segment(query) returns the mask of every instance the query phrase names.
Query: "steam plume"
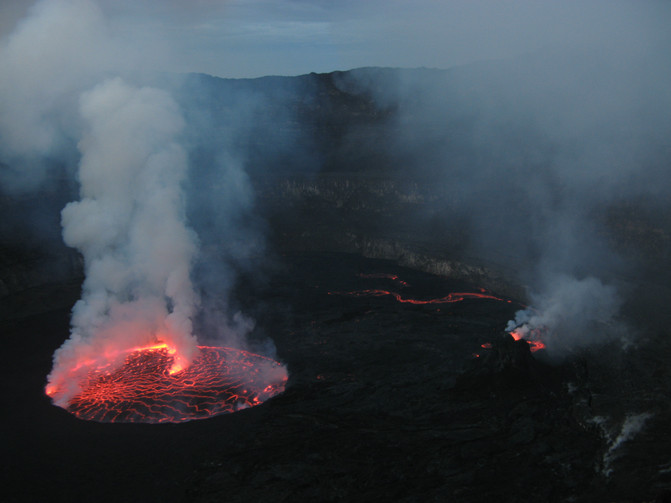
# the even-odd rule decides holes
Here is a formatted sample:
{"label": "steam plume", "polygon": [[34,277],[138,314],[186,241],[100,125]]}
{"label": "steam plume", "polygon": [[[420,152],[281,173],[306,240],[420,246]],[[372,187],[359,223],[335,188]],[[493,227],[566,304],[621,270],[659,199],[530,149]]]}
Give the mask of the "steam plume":
{"label": "steam plume", "polygon": [[[244,262],[245,246],[237,246],[208,270],[219,288],[214,295],[194,287],[192,269],[199,253],[199,240],[187,224],[186,211],[199,213],[199,205],[185,205],[188,169],[186,145],[198,144],[198,139],[187,135],[181,106],[160,85],[170,86],[173,80],[161,83],[158,75],[145,73],[142,67],[149,60],[162,60],[159,47],[151,44],[133,50],[105,16],[103,9],[93,0],[40,0],[0,46],[0,180],[5,191],[30,190],[40,185],[55,168],[66,171],[77,165],[81,200],[68,204],[61,212],[63,242],[81,251],[86,276],[81,298],[73,308],[71,338],[56,352],[48,389],[60,389],[56,400],[63,405],[77,390],[77,379],[67,373],[81,362],[113,359],[113,353],[161,341],[168,344],[174,352],[174,371],[189,364],[197,353],[194,322],[207,329],[208,320],[217,320],[216,339],[239,345],[254,323],[240,314],[230,313],[228,304],[233,275],[222,262]],[[216,180],[219,191],[207,190],[208,198],[233,193],[218,207],[216,235],[234,243],[254,234],[236,222],[245,216],[250,199],[242,162],[230,162],[219,143],[215,149],[222,162],[202,162],[212,168],[200,179]],[[157,87],[140,87],[135,82],[150,80]],[[209,312],[202,313],[200,293]],[[192,191],[200,188],[191,180]]]}
{"label": "steam plume", "polygon": [[[67,372],[79,361],[94,359],[114,351],[161,341],[176,349],[175,366],[179,368],[189,364],[197,350],[191,321],[199,301],[190,279],[190,269],[196,254],[196,236],[185,226],[184,203],[181,187],[187,172],[186,153],[175,141],[184,124],[175,103],[167,93],[153,88],[134,88],[115,78],[100,85],[81,97],[81,114],[89,127],[79,145],[82,156],[79,169],[81,200],[67,205],[62,212],[63,236],[66,244],[79,249],[84,256],[86,277],[81,298],[73,309],[71,338],[55,353],[55,366],[49,377],[50,384],[62,389]],[[65,394],[59,399],[67,401],[71,394]]]}
{"label": "steam plume", "polygon": [[51,0],[37,2],[31,9],[29,14],[3,42],[0,48],[0,67],[3,76],[0,80],[0,138],[1,160],[9,167],[0,171],[0,181],[9,189],[33,189],[41,183],[50,166],[49,160],[70,160],[80,127],[76,104],[82,92],[100,82],[108,72],[122,73],[133,65],[136,58],[125,46],[110,33],[98,5],[88,0]]}
{"label": "steam plume", "polygon": [[579,279],[562,274],[551,277],[548,286],[542,289],[540,293],[532,294],[532,307],[516,312],[515,319],[508,322],[505,331],[514,332],[523,339],[531,340],[541,338],[548,351],[555,355],[563,353],[568,349],[582,347],[618,334],[621,330],[613,323],[621,304],[621,300],[613,286],[603,284],[601,280],[591,277]]}
{"label": "steam plume", "polygon": [[431,231],[445,237],[446,246],[467,259],[475,257],[517,275],[520,283],[528,286],[534,310],[520,312],[508,327],[530,332],[542,327],[553,340],[547,351],[557,353],[607,339],[605,331],[618,338],[621,329],[613,331],[625,289],[616,289],[625,277],[635,280],[637,266],[617,243],[604,222],[620,205],[634,203],[640,207],[667,208],[669,199],[668,146],[662,139],[671,132],[669,93],[657,86],[669,80],[668,45],[659,43],[653,19],[628,20],[629,36],[604,40],[598,47],[546,51],[501,61],[474,64],[446,71],[397,71],[395,80],[380,70],[344,76],[342,87],[372,94],[379,105],[393,104],[396,122],[389,125],[389,149],[399,174],[429,180],[444,191],[436,203]]}
{"label": "steam plume", "polygon": [[183,187],[188,171],[187,154],[179,142],[185,123],[177,104],[167,92],[154,88],[136,87],[110,75],[131,75],[138,59],[109,29],[99,5],[89,0],[47,0],[38,2],[1,47],[0,64],[4,76],[0,84],[0,136],[3,186],[9,189],[34,188],[54,163],[74,163],[79,153],[80,200],[66,205],[61,214],[63,241],[83,254],[86,277],[81,298],[73,308],[71,338],[54,354],[54,367],[49,377],[49,387],[61,390],[57,398],[62,405],[77,391],[76,379],[69,379],[68,372],[79,362],[107,358],[113,352],[162,341],[174,350],[174,371],[189,364],[197,350],[192,324],[199,302],[190,275],[198,250],[196,234],[187,227]]}

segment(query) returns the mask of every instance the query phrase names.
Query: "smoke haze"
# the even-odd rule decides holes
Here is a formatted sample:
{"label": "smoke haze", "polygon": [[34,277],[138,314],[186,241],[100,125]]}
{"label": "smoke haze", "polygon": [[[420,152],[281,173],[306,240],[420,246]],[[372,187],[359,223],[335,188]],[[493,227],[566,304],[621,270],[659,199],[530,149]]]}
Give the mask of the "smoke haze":
{"label": "smoke haze", "polygon": [[[196,255],[196,237],[185,225],[184,199],[181,186],[187,175],[187,153],[174,141],[184,124],[175,103],[164,91],[148,88],[132,88],[118,78],[101,84],[81,97],[81,115],[89,126],[79,145],[82,156],[79,170],[81,200],[67,205],[62,212],[63,238],[67,245],[79,249],[84,257],[86,278],[82,287],[82,297],[73,308],[71,339],[55,354],[55,367],[49,379],[52,386],[63,387],[61,371],[66,373],[80,361],[91,360],[116,350],[149,345],[161,340],[176,350],[175,366],[182,368],[190,363],[197,350],[191,322],[199,301],[190,280],[190,271]],[[60,398],[66,403],[70,396],[64,395]]]}
{"label": "smoke haze", "polygon": [[[192,323],[221,328],[230,338],[249,331],[254,323],[229,306],[235,270],[248,267],[249,257],[264,253],[263,223],[255,213],[256,198],[249,173],[261,178],[289,167],[314,174],[330,163],[321,150],[329,137],[306,117],[306,111],[320,111],[314,75],[291,82],[279,78],[229,83],[228,99],[211,90],[218,84],[202,76],[164,79],[153,71],[202,71],[225,76],[284,75],[364,66],[439,67],[450,70],[360,70],[332,77],[340,93],[369,97],[379,114],[376,132],[364,138],[362,125],[335,124],[341,150],[355,157],[384,159],[386,174],[425,181],[443,189],[444,199],[435,203],[430,219],[434,234],[446,237],[451,252],[505,266],[527,287],[536,311],[518,317],[566,333],[573,327],[607,327],[618,317],[620,278],[637,274],[603,230],[603,216],[617,204],[634,201],[644,207],[666,208],[671,188],[668,165],[671,122],[669,2],[468,2],[279,2],[180,2],[51,0],[34,3],[18,1],[3,4],[6,22],[0,58],[0,175],[4,191],[33,190],[50,173],[61,170],[72,178],[77,165],[81,199],[62,210],[63,238],[84,255],[87,275],[82,297],[73,314],[73,337],[78,340],[112,327],[111,317],[134,320],[133,304],[147,303],[148,318],[138,322],[155,334],[165,331],[192,348]],[[194,314],[199,305],[213,316]]]}
{"label": "smoke haze", "polygon": [[0,181],[6,186],[15,190],[36,188],[59,160],[76,163],[76,143],[81,130],[80,118],[77,113],[80,94],[98,83],[107,75],[122,75],[128,73],[138,61],[136,53],[110,31],[98,6],[89,0],[54,0],[37,2],[29,11],[29,16],[19,22],[15,30],[3,40],[0,58],[3,78],[0,82],[0,143],[2,154],[1,161],[12,169],[2,169]]}
{"label": "smoke haze", "polygon": [[505,328],[509,332],[516,332],[521,338],[531,340],[538,339],[542,340],[548,352],[554,356],[618,336],[625,336],[626,332],[622,326],[614,321],[622,302],[613,286],[604,284],[598,279],[590,276],[583,279],[579,279],[563,275],[548,278],[547,286],[541,288],[538,294],[532,292],[531,301],[533,307],[518,311]]}
{"label": "smoke haze", "polygon": [[[110,362],[132,349],[165,342],[174,354],[173,372],[189,365],[198,352],[194,324],[200,308],[200,295],[192,281],[192,268],[199,258],[199,239],[187,222],[186,188],[189,171],[189,155],[184,145],[189,141],[181,108],[168,91],[140,83],[145,80],[160,82],[161,78],[141,71],[139,62],[156,54],[145,48],[141,56],[111,29],[98,5],[88,0],[47,0],[36,3],[7,39],[0,54],[3,79],[0,85],[0,144],[3,190],[18,193],[37,188],[46,181],[74,175],[79,183],[79,200],[66,205],[61,212],[62,236],[65,244],[82,252],[85,275],[81,298],[72,309],[71,336],[55,354],[48,389],[57,404],[64,406],[77,391],[81,376],[72,374],[84,362]],[[221,279],[216,291],[223,294],[215,305],[206,297],[209,314],[200,313],[201,318],[216,318],[219,328],[208,339],[243,346],[245,337],[255,323],[239,313],[227,311],[233,273],[227,262],[243,262],[248,250],[239,244],[218,260],[218,269],[209,270],[209,277]],[[221,238],[244,243],[244,235],[234,233],[243,227],[234,223],[251,201],[241,163],[224,153],[225,145],[219,145],[216,179],[226,203],[216,225]]]}
{"label": "smoke haze", "polygon": [[550,331],[548,352],[558,355],[570,348],[619,337],[623,331],[614,328],[622,299],[616,291],[622,277],[635,279],[638,266],[624,259],[604,228],[604,218],[612,209],[625,204],[666,211],[671,190],[668,162],[671,151],[668,141],[671,130],[671,95],[664,89],[671,78],[668,37],[645,8],[625,20],[633,5],[619,5],[609,14],[622,21],[621,31],[611,33],[607,22],[588,44],[535,53],[495,62],[475,63],[446,71],[402,72],[392,75],[377,71],[346,74],[340,87],[374,95],[378,104],[395,107],[394,121],[387,131],[396,173],[442,184],[447,197],[433,209],[434,232],[443,236],[457,254],[481,258],[513,271],[528,289],[534,310],[522,312],[509,325],[510,331],[517,326],[526,333],[542,327]]}

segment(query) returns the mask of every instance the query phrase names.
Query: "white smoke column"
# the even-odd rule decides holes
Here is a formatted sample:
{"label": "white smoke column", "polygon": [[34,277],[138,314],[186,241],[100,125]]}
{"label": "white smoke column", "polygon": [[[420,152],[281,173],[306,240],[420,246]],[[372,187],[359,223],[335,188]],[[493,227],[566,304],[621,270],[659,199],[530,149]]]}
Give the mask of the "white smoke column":
{"label": "white smoke column", "polygon": [[559,273],[550,277],[545,283],[545,287],[541,293],[532,295],[532,307],[516,312],[515,319],[508,322],[506,331],[515,333],[525,340],[539,339],[545,344],[548,354],[559,357],[564,353],[572,349],[603,341],[621,333],[621,326],[614,324],[621,302],[615,288],[594,277],[579,279]]}
{"label": "white smoke column", "polygon": [[176,104],[166,92],[151,88],[133,88],[118,78],[104,82],[81,97],[81,114],[88,127],[79,146],[82,156],[79,169],[81,200],[67,205],[62,212],[63,236],[66,244],[79,249],[84,256],[86,277],[81,298],[73,309],[71,338],[54,354],[54,367],[49,377],[49,388],[60,390],[57,404],[63,405],[76,393],[78,384],[68,374],[79,362],[104,357],[132,348],[163,341],[176,350],[174,371],[188,365],[197,352],[196,340],[192,333],[192,320],[199,302],[189,275],[198,248],[195,234],[186,226],[184,200],[181,186],[187,174],[186,152],[175,142],[184,124]]}

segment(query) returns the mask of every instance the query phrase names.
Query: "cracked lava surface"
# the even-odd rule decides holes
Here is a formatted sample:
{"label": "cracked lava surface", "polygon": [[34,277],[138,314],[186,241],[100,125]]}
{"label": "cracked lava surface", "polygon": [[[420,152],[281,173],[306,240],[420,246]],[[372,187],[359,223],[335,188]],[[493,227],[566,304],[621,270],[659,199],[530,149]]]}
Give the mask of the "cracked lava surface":
{"label": "cracked lava surface", "polygon": [[[130,350],[120,366],[91,363],[84,365],[80,380],[81,392],[68,401],[65,409],[81,419],[103,422],[140,422],[145,423],[182,422],[210,417],[254,406],[283,391],[287,378],[286,368],[272,359],[242,350],[222,347],[199,346],[199,354],[190,366],[177,372],[170,373],[173,357],[169,347],[165,344]],[[47,387],[46,393],[55,401],[61,390]]]}

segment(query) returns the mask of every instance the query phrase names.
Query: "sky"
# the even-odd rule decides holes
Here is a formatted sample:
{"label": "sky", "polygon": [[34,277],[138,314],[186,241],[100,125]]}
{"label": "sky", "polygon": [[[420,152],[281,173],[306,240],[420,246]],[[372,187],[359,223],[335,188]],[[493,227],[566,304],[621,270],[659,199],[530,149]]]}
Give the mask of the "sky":
{"label": "sky", "polygon": [[[372,66],[448,68],[478,61],[507,58],[540,51],[573,48],[593,50],[616,47],[622,50],[644,51],[669,42],[671,2],[663,0],[624,1],[620,0],[507,0],[212,0],[98,0],[111,32],[127,42],[134,50],[151,56],[144,63],[151,70],[206,73],[223,77],[256,77],[266,75],[297,75]],[[9,34],[35,2],[31,0],[1,0],[0,5],[0,35]]]}

